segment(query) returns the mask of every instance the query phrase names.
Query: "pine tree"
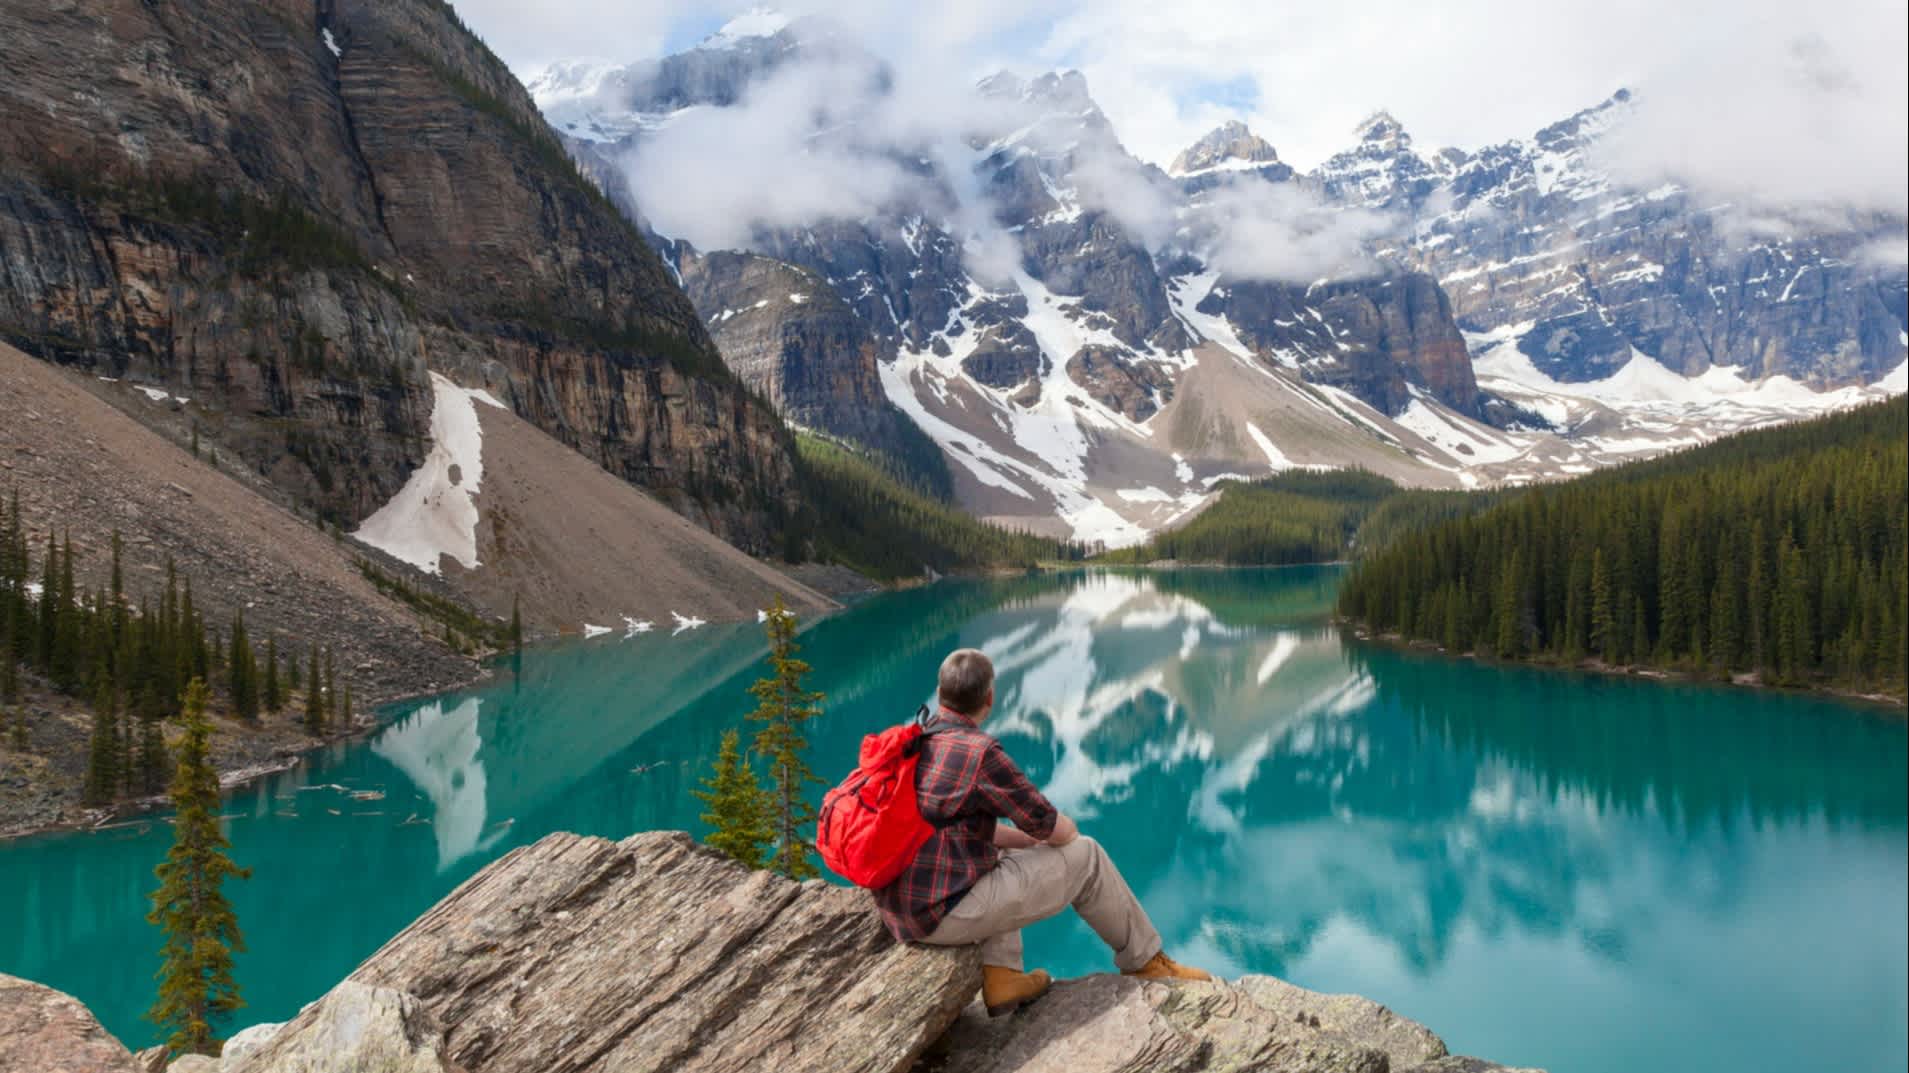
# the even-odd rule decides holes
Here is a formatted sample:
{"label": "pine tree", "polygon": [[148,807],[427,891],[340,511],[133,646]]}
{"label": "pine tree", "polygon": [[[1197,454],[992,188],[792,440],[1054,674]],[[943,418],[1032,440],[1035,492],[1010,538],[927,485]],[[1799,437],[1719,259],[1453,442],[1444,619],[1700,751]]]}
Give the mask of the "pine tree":
{"label": "pine tree", "polygon": [[228,680],[236,714],[244,721],[257,721],[260,709],[260,699],[258,685],[258,669],[244,624],[242,610],[235,617],[232,629],[228,658]]}
{"label": "pine tree", "polygon": [[513,651],[521,651],[522,647],[523,635],[519,598],[514,594],[509,630],[509,640]]}
{"label": "pine tree", "polygon": [[320,661],[315,651],[309,659],[306,689],[304,725],[306,732],[314,736],[322,736],[325,730],[326,718],[323,692],[320,680]]}
{"label": "pine tree", "polygon": [[250,871],[236,867],[229,856],[230,843],[220,827],[218,778],[208,755],[209,726],[204,715],[207,693],[203,682],[196,679],[187,686],[183,705],[185,730],[170,791],[174,812],[174,841],[165,861],[155,869],[160,885],[153,895],[154,908],[147,918],[163,932],[158,999],[146,1016],[166,1034],[165,1045],[171,1054],[193,1053],[215,1055],[219,1052],[216,1024],[244,1005],[232,972],[234,955],[246,949],[223,884],[229,878],[247,878]]}
{"label": "pine tree", "polygon": [[20,692],[20,684],[18,666],[18,654],[16,650],[16,631],[10,630],[0,646],[0,704],[12,703],[18,699]]}
{"label": "pine tree", "polygon": [[115,798],[122,781],[116,696],[109,680],[102,680],[93,702],[92,725],[89,738],[87,766],[84,783],[84,800],[91,805],[104,805]]}
{"label": "pine tree", "polygon": [[323,690],[325,720],[343,731],[349,727],[335,718],[341,714],[338,708],[338,695],[334,671],[333,652],[328,648],[325,652]]}
{"label": "pine tree", "polygon": [[348,681],[343,688],[338,711],[338,724],[342,730],[348,733],[352,728],[354,720],[352,690]]}
{"label": "pine tree", "polygon": [[1590,646],[1604,662],[1611,663],[1616,661],[1616,641],[1615,614],[1610,580],[1602,547],[1594,549],[1591,577],[1591,615]]}
{"label": "pine tree", "polygon": [[57,595],[59,591],[59,575],[58,570],[59,548],[49,532],[38,600],[38,640],[37,665],[43,668],[52,668],[55,660],[55,646],[58,630]]}
{"label": "pine tree", "polygon": [[807,745],[803,724],[820,713],[821,693],[808,691],[803,682],[811,667],[796,657],[796,619],[778,596],[763,620],[771,649],[767,658],[772,673],[749,687],[759,704],[749,717],[766,725],[754,735],[754,751],[768,759],[772,786],[770,816],[776,840],[770,866],[788,878],[803,879],[820,874],[810,858],[813,846],[802,830],[814,819],[815,811],[803,795],[807,783],[820,782],[800,755]]}
{"label": "pine tree", "polygon": [[164,787],[169,757],[161,726],[161,721],[157,719],[145,719],[142,724],[138,755],[138,766],[140,773],[138,789],[147,793],[155,793]]}
{"label": "pine tree", "polygon": [[767,848],[776,836],[770,825],[771,800],[759,784],[754,770],[740,754],[738,731],[732,729],[725,732],[712,774],[701,782],[705,790],[691,792],[709,808],[700,818],[713,829],[705,840],[707,844],[752,869],[764,868]]}
{"label": "pine tree", "polygon": [[1722,553],[1717,580],[1713,590],[1710,613],[1711,631],[1710,660],[1718,672],[1726,675],[1739,664],[1742,640],[1741,632],[1740,585],[1734,548],[1726,547]]}
{"label": "pine tree", "polygon": [[1767,677],[1772,675],[1774,663],[1774,648],[1770,632],[1771,614],[1770,587],[1767,568],[1768,545],[1763,524],[1760,519],[1753,525],[1750,549],[1750,563],[1748,573],[1748,600],[1746,611],[1749,623],[1748,636],[1750,664],[1759,674]]}
{"label": "pine tree", "polygon": [[284,688],[281,681],[279,656],[275,636],[268,638],[264,662],[263,677],[262,704],[265,710],[275,713],[281,712],[285,702]]}

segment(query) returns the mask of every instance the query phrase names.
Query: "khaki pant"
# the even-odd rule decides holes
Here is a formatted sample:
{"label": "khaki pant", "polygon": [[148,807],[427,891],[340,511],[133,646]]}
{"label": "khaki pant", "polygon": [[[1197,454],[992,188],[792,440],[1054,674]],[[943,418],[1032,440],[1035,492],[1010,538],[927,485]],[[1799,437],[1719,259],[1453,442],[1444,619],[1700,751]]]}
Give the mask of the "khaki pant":
{"label": "khaki pant", "polygon": [[1083,835],[1062,847],[1046,845],[1002,851],[997,867],[981,877],[923,942],[947,946],[980,943],[983,964],[1023,970],[1021,928],[1057,914],[1070,904],[1112,950],[1117,968],[1123,971],[1138,970],[1163,949],[1161,938],[1107,853],[1094,839]]}

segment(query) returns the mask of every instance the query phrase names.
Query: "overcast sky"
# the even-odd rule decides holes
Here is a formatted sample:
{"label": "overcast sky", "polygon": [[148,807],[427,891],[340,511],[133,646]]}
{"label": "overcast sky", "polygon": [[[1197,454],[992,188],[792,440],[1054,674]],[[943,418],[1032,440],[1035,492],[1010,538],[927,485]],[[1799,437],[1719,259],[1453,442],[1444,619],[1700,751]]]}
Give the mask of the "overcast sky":
{"label": "overcast sky", "polygon": [[[1629,85],[1659,109],[1638,144],[1644,165],[1673,164],[1726,177],[1763,170],[1785,195],[1820,179],[1835,199],[1854,198],[1901,212],[1909,182],[1908,10],[1901,0],[1419,0],[1368,0],[1356,5],[1249,0],[967,0],[958,4],[815,0],[782,5],[784,11],[832,14],[889,60],[968,81],[1000,66],[1027,72],[1078,67],[1130,151],[1161,165],[1201,133],[1227,118],[1245,119],[1295,165],[1307,168],[1346,144],[1351,127],[1376,108],[1390,109],[1426,149],[1447,145],[1471,147],[1525,134]],[[556,59],[590,58],[632,61],[687,47],[748,5],[696,0],[458,0],[459,13],[523,76]]]}

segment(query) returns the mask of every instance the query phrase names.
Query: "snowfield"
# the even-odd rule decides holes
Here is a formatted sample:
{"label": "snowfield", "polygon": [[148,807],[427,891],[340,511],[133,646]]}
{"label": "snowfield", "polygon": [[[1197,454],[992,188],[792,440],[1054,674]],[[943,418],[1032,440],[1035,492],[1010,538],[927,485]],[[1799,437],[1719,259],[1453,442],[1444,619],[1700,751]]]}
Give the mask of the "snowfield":
{"label": "snowfield", "polygon": [[477,568],[476,528],[480,514],[473,498],[479,490],[483,474],[481,429],[475,407],[476,402],[503,409],[503,404],[481,389],[464,389],[437,373],[431,373],[435,401],[430,425],[432,445],[426,459],[392,500],[364,521],[351,536],[427,573],[439,574],[443,556],[449,556],[467,570]]}

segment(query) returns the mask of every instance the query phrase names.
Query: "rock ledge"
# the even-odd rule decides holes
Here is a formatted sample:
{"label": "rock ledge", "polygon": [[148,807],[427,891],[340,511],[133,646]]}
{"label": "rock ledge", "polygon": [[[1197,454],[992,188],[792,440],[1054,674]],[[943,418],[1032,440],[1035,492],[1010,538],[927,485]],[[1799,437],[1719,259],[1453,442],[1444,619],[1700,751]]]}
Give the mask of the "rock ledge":
{"label": "rock ledge", "polygon": [[[899,946],[888,937],[864,894],[818,881],[799,883],[742,868],[677,832],[656,832],[619,842],[556,833],[493,862],[386,944],[334,990],[282,1026],[257,1026],[237,1035],[223,1060],[180,1059],[169,1073],[949,1073],[1514,1073],[1482,1060],[1452,1057],[1434,1033],[1363,997],[1317,994],[1263,975],[1207,984],[1168,985],[1103,974],[1069,981],[1013,1017],[990,1020],[974,1001],[980,982],[978,950]],[[83,1073],[130,1073],[134,1062],[76,1002],[49,990],[0,976],[0,1067]]]}

